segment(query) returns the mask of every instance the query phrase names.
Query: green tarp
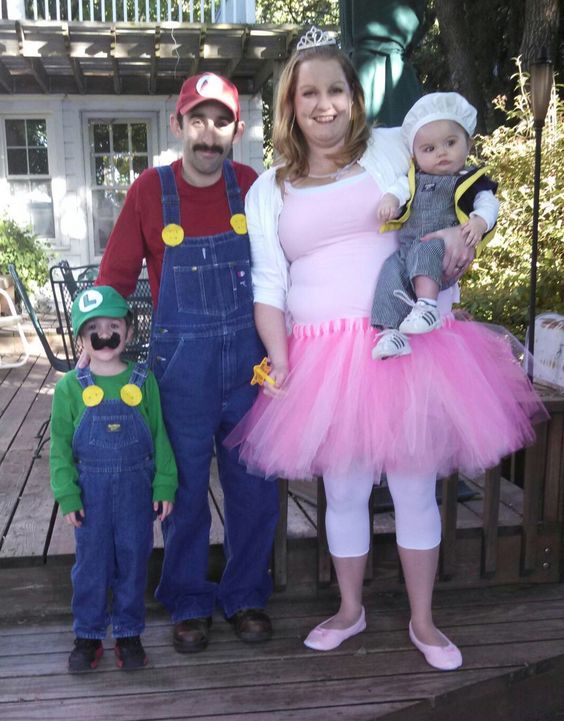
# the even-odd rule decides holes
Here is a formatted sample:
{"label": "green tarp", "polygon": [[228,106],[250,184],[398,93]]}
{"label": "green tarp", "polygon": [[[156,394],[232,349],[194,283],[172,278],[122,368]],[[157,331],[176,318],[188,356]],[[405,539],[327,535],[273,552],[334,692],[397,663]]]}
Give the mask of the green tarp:
{"label": "green tarp", "polygon": [[421,86],[413,69],[404,59],[406,48],[417,43],[425,9],[425,0],[413,0],[409,2],[400,2],[396,0],[340,0],[341,35],[342,47],[352,60],[358,72],[365,93],[368,119],[382,126],[393,126],[401,124],[406,112],[422,94]]}

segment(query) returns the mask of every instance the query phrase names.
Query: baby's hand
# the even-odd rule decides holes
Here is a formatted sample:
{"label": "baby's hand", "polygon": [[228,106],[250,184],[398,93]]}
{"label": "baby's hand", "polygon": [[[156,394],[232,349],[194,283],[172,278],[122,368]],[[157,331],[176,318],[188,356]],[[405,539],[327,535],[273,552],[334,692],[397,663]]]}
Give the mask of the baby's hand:
{"label": "baby's hand", "polygon": [[387,193],[383,195],[378,204],[377,211],[377,217],[380,222],[387,222],[398,217],[399,211],[399,201],[392,193]]}
{"label": "baby's hand", "polygon": [[467,222],[461,225],[462,233],[467,247],[475,247],[481,240],[487,229],[487,225],[484,219],[478,216],[471,216]]}

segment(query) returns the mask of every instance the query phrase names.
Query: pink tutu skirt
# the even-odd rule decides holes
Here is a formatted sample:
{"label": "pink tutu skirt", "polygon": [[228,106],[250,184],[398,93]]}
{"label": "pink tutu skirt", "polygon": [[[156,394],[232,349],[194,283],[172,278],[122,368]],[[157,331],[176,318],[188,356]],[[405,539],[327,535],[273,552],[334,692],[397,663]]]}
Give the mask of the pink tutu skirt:
{"label": "pink tutu skirt", "polygon": [[412,355],[384,360],[372,361],[371,354],[377,334],[366,319],[361,318],[295,326],[289,340],[289,372],[280,397],[271,399],[260,393],[253,407],[227,438],[228,447],[240,446],[240,459],[252,473],[301,480],[331,473],[346,476],[355,472],[373,470],[375,484],[386,470],[436,470],[441,476],[457,470],[472,473],[494,466],[504,456],[534,441],[533,423],[549,416],[512,352],[507,336],[481,324],[447,319],[443,327],[425,335],[411,336]]}

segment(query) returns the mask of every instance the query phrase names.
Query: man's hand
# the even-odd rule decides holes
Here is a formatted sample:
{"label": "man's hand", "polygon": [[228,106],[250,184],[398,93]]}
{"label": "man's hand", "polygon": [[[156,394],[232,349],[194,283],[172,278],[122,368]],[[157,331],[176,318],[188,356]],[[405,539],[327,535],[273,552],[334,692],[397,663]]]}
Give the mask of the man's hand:
{"label": "man's hand", "polygon": [[84,350],[83,349],[77,361],[76,366],[78,368],[84,368],[88,366],[90,362],[90,357],[88,353]]}

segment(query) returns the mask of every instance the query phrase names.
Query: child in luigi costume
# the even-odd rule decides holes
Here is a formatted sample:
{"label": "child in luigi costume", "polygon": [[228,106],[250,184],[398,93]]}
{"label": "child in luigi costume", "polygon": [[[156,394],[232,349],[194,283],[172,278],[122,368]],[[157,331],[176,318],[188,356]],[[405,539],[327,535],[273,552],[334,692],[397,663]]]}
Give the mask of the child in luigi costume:
{"label": "child in luigi costume", "polygon": [[69,659],[69,671],[77,672],[96,668],[103,651],[102,640],[110,623],[115,641],[116,662],[119,668],[130,669],[146,666],[147,660],[140,638],[145,620],[144,596],[147,580],[148,562],[153,543],[153,522],[155,515],[162,521],[171,513],[177,487],[177,468],[162,417],[158,387],[152,372],[143,364],[122,361],[121,355],[132,333],[130,309],[122,296],[110,286],[98,286],[84,291],[75,299],[72,309],[72,327],[90,357],[89,366],[69,371],[56,385],[52,407],[50,464],[52,489],[65,520],[75,528],[76,560],[72,570],[74,630],[76,637]]}

